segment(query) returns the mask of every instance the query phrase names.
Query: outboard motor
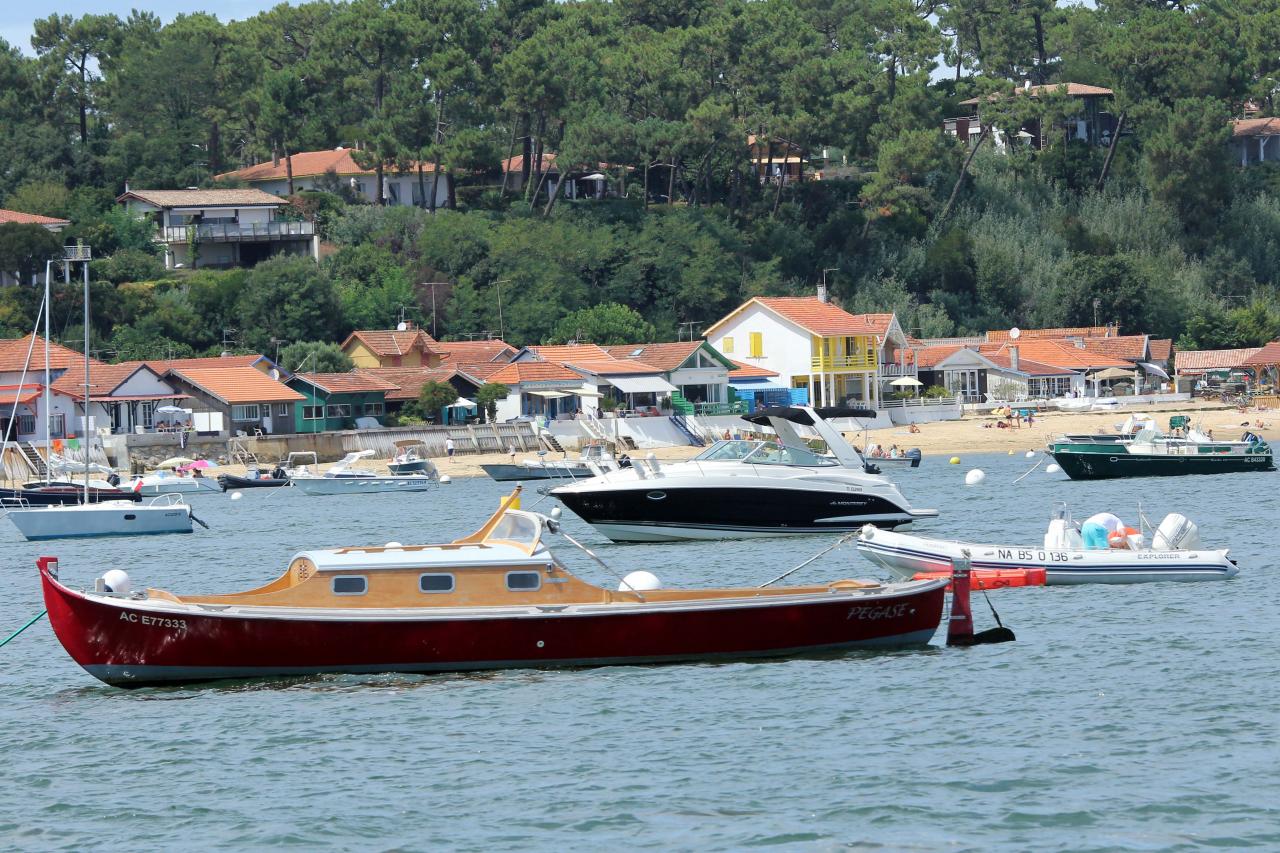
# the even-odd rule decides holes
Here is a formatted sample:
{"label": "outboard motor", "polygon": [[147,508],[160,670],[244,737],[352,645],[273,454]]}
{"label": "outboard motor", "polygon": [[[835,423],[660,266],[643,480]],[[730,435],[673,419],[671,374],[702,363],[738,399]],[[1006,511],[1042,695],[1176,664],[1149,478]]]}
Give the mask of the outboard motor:
{"label": "outboard motor", "polygon": [[1198,526],[1184,515],[1177,513],[1170,513],[1164,518],[1153,536],[1152,549],[1158,551],[1189,550],[1198,550],[1200,546],[1198,531]]}

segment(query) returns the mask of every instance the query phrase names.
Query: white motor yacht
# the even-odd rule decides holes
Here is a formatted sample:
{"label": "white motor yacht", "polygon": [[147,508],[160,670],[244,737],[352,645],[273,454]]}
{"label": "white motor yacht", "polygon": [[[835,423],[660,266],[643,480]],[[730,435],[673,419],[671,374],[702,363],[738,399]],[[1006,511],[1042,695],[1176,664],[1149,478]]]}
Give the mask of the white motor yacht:
{"label": "white motor yacht", "polygon": [[[654,459],[634,460],[632,466],[554,488],[550,493],[613,541],[656,541],[849,532],[868,524],[890,528],[937,515],[936,509],[914,509],[890,479],[865,472],[865,461],[826,420],[837,418],[871,418],[875,413],[862,409],[795,407],[768,408],[743,419],[773,428],[777,440],[720,440],[690,461],[661,465]],[[794,428],[796,424],[812,428],[827,445],[829,456],[810,449]]]}
{"label": "white motor yacht", "polygon": [[418,473],[399,475],[381,475],[364,468],[357,467],[359,462],[374,455],[374,450],[363,450],[349,453],[322,475],[299,471],[290,477],[290,484],[309,495],[325,495],[384,492],[424,491],[434,488],[439,482],[436,469],[428,460],[428,469]]}

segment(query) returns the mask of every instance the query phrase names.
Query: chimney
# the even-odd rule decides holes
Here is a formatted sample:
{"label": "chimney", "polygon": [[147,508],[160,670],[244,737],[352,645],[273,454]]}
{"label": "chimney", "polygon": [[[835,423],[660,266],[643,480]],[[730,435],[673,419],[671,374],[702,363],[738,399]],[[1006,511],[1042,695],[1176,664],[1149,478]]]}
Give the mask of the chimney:
{"label": "chimney", "polygon": [[1009,353],[1011,370],[1015,371],[1019,371],[1019,351],[1017,345],[1011,345],[1009,348]]}
{"label": "chimney", "polygon": [[822,303],[827,303],[829,300],[827,288],[825,283],[819,283],[817,286],[817,300]]}

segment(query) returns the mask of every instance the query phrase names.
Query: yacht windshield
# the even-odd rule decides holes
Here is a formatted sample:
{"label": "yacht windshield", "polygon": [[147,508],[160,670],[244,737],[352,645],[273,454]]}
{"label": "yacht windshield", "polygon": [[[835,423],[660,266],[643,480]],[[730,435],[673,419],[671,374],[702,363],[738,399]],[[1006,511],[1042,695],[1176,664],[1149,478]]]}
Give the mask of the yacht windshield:
{"label": "yacht windshield", "polygon": [[538,542],[541,534],[541,524],[535,517],[523,513],[507,511],[488,535],[485,540],[502,540],[516,544],[532,551]]}
{"label": "yacht windshield", "polygon": [[808,449],[783,445],[776,442],[769,441],[760,443],[754,452],[743,461],[755,464],[766,464],[791,465],[811,467],[822,466],[831,466],[839,464],[836,460],[821,456]]}
{"label": "yacht windshield", "polygon": [[751,440],[719,440],[694,458],[701,461],[733,461],[743,459],[759,447],[763,442]]}

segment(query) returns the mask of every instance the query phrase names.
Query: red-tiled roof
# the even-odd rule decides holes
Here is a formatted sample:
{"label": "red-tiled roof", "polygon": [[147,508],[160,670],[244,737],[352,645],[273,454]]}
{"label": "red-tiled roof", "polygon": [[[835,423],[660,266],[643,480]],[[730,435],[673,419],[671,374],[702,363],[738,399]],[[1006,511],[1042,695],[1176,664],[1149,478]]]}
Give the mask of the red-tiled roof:
{"label": "red-tiled roof", "polygon": [[1244,362],[1246,366],[1268,366],[1280,364],[1280,340],[1267,343]]}
{"label": "red-tiled roof", "polygon": [[71,224],[68,220],[11,210],[0,209],[0,224],[10,223],[19,224],[35,224],[48,226],[52,225],[65,226]]}
{"label": "red-tiled roof", "polygon": [[1109,355],[1131,361],[1138,361],[1147,358],[1147,335],[1128,335],[1105,338],[1084,338],[1082,341],[1084,348],[1092,352]]}
{"label": "red-tiled roof", "polygon": [[611,358],[608,352],[596,344],[584,343],[586,344],[552,345],[534,345],[526,348],[541,360],[551,362],[561,362],[572,359],[603,360]]}
{"label": "red-tiled roof", "polygon": [[[504,159],[502,165],[504,172],[523,172],[524,155],[517,155],[512,157]],[[545,172],[555,169],[556,153],[544,153],[542,156],[542,171]]]}
{"label": "red-tiled roof", "polygon": [[452,363],[448,366],[454,367],[463,375],[480,380],[482,382],[486,380],[493,374],[505,367],[508,362],[504,361],[492,361],[490,362],[462,362]]}
{"label": "red-tiled roof", "polygon": [[[373,175],[375,170],[361,167],[355,160],[350,148],[339,148],[330,150],[293,153],[291,166],[294,178],[319,176],[331,171],[340,176]],[[250,182],[283,179],[287,178],[289,165],[283,157],[276,162],[268,161],[241,169],[217,175],[218,179],[230,179]],[[421,165],[425,172],[434,172],[434,163],[424,161]],[[419,164],[414,161],[404,172],[417,174]],[[388,167],[386,171],[390,174],[401,174],[399,170]]]}
{"label": "red-tiled roof", "polygon": [[735,366],[733,370],[730,371],[729,376],[730,381],[737,380],[778,377],[780,373],[761,367],[741,362],[735,360],[731,360]]}
{"label": "red-tiled roof", "polygon": [[1242,367],[1261,350],[1261,346],[1246,348],[1197,351],[1178,351],[1175,357],[1176,372],[1181,373],[1228,369]]}
{"label": "red-tiled roof", "polygon": [[[1020,358],[1041,364],[1078,371],[1111,367],[1129,368],[1133,366],[1131,362],[1111,356],[1093,352],[1054,340],[1036,339],[1024,340],[1020,339],[1017,343]],[[983,345],[979,351],[985,356],[1005,354],[1013,343]]]}
{"label": "red-tiled roof", "polygon": [[[25,363],[29,372],[33,375],[37,372],[43,373],[45,363],[43,338],[37,338],[27,364],[27,351],[33,336],[29,334],[21,338],[15,339],[0,340],[0,371],[22,371]],[[50,341],[49,348],[49,368],[59,370],[66,369],[73,365],[83,365],[84,354]],[[90,363],[93,367],[104,365],[100,361],[91,358]]]}
{"label": "red-tiled roof", "polygon": [[516,348],[499,339],[464,341],[436,342],[434,348],[442,356],[444,363],[506,362],[517,352]]}
{"label": "red-tiled roof", "polygon": [[437,342],[423,330],[419,329],[403,330],[361,330],[352,332],[341,346],[344,351],[353,340],[359,340],[373,353],[380,357],[402,356],[417,349],[424,353],[435,352]]}
{"label": "red-tiled roof", "polygon": [[685,342],[673,342],[619,345],[606,347],[607,352],[616,359],[638,359],[663,371],[669,371],[677,369],[695,353],[704,343],[700,340]]}
{"label": "red-tiled roof", "polygon": [[1152,361],[1159,362],[1167,362],[1172,356],[1172,339],[1151,339],[1149,343],[1149,356]]}
{"label": "red-tiled roof", "polygon": [[[1112,327],[1068,327],[1037,329],[1024,329],[1020,330],[1019,340],[1030,339],[1094,338],[1101,338],[1114,335],[1115,331]],[[1001,342],[1010,340],[1010,330],[991,330],[986,333],[986,342],[991,343]]]}
{"label": "red-tiled roof", "polygon": [[115,201],[120,202],[130,199],[136,199],[163,208],[177,207],[258,206],[282,206],[286,201],[259,189],[198,189],[196,190],[131,190],[119,196]]}
{"label": "red-tiled roof", "polygon": [[1235,138],[1280,135],[1280,118],[1270,117],[1250,118],[1232,121],[1232,136]]}
{"label": "red-tiled roof", "polygon": [[161,374],[170,369],[221,369],[251,367],[264,358],[261,354],[251,354],[247,355],[231,355],[212,357],[200,357],[159,360],[133,361],[122,362],[121,364],[137,366],[144,365]]}
{"label": "red-tiled roof", "polygon": [[[1036,85],[1028,87],[1018,87],[1014,92],[1018,94],[1025,94],[1035,97],[1046,90],[1051,93],[1057,92],[1065,89],[1065,94],[1074,97],[1082,97],[1094,95],[1107,96],[1114,95],[1111,89],[1085,84],[1067,82],[1063,83]],[[961,105],[978,105],[979,99],[975,97],[960,102]],[[1002,96],[998,94],[989,95],[987,100],[997,100]]]}
{"label": "red-tiled roof", "polygon": [[[1074,375],[1077,371],[1020,357],[1017,371],[1031,376],[1051,376]],[[983,354],[983,357],[1001,369],[1013,371],[1011,355],[1007,353],[993,354]]]}
{"label": "red-tiled roof", "polygon": [[930,370],[942,361],[964,348],[960,345],[938,345],[924,347],[914,352],[918,370]]}
{"label": "red-tiled roof", "polygon": [[564,366],[602,376],[615,375],[633,375],[662,373],[660,369],[647,363],[632,359],[624,360],[608,358],[591,360],[567,360],[563,362]]}
{"label": "red-tiled roof", "polygon": [[582,381],[581,375],[559,364],[543,361],[510,363],[488,377],[489,382],[510,385],[535,381]]}
{"label": "red-tiled roof", "polygon": [[397,385],[373,375],[355,371],[344,373],[299,373],[296,377],[311,384],[324,391],[331,393],[385,392],[399,389]]}
{"label": "red-tiled roof", "polygon": [[185,380],[198,388],[228,404],[271,402],[283,402],[306,399],[301,394],[251,367],[235,367],[231,368],[191,369],[171,370],[171,374]]}
{"label": "red-tiled roof", "polygon": [[[764,307],[815,335],[826,337],[830,336],[885,335],[893,319],[892,313],[853,315],[829,302],[823,302],[816,297],[755,297],[734,311],[734,315],[754,303]],[[721,320],[710,328],[721,325],[725,320]]]}
{"label": "red-tiled roof", "polygon": [[[141,364],[99,364],[90,364],[90,399],[108,396],[119,386],[140,369],[145,369]],[[51,387],[79,399],[83,399],[84,385],[84,370],[82,361],[77,361],[69,365],[65,373],[52,383]]]}
{"label": "red-tiled roof", "polygon": [[434,368],[358,368],[357,373],[365,375],[393,386],[386,394],[387,401],[396,401],[417,399],[423,386],[428,382],[432,381],[444,383],[459,375],[471,382],[476,382],[477,377],[453,365]]}

